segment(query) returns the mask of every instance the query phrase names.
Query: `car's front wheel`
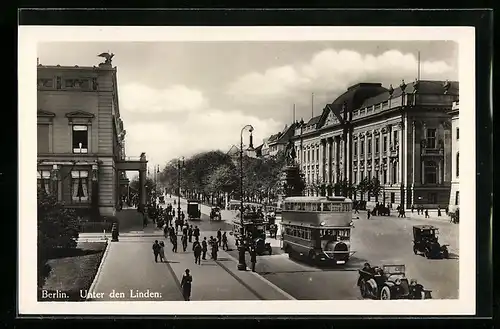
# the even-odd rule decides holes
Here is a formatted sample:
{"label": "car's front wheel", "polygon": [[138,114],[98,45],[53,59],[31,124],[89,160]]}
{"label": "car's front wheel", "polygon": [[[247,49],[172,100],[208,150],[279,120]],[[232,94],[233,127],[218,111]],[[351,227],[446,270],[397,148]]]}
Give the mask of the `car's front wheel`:
{"label": "car's front wheel", "polygon": [[362,280],[361,278],[359,286],[361,297],[366,298],[368,294],[367,293],[367,289],[366,282],[363,278]]}
{"label": "car's front wheel", "polygon": [[381,290],[380,295],[380,300],[390,300],[391,298],[391,292],[388,286],[384,286]]}

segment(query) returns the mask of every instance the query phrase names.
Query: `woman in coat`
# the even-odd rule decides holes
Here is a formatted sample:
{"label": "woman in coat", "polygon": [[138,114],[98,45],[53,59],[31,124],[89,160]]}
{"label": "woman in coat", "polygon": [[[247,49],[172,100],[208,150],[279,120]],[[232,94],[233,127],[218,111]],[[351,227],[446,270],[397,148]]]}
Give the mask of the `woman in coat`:
{"label": "woman in coat", "polygon": [[159,243],[160,247],[159,251],[160,261],[163,262],[166,260],[165,255],[165,249],[164,251],[165,245],[163,241],[162,241]]}
{"label": "woman in coat", "polygon": [[190,274],[190,270],[188,269],[186,269],[181,281],[181,283],[182,293],[185,301],[189,301],[190,299],[191,291],[192,277]]}

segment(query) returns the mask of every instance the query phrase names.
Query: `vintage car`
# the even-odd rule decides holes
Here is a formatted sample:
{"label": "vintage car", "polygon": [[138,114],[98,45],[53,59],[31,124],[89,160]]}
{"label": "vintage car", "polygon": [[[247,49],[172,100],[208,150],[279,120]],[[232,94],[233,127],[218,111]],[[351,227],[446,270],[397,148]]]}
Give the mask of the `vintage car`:
{"label": "vintage car", "polygon": [[359,275],[358,284],[362,298],[368,298],[384,300],[399,299],[425,299],[430,297],[430,290],[425,290],[422,285],[418,284],[416,280],[412,279],[410,283],[405,275],[405,265],[387,265],[371,267],[366,263],[364,268],[359,270]]}
{"label": "vintage car", "polygon": [[210,220],[222,220],[221,212],[219,207],[214,207],[211,209],[210,216]]}
{"label": "vintage car", "polygon": [[200,204],[198,200],[187,200],[187,211],[188,219],[191,220],[199,220],[201,219],[201,215]]}
{"label": "vintage car", "polygon": [[413,228],[413,250],[415,254],[421,253],[427,258],[448,258],[449,256],[448,245],[440,245],[437,237],[439,229],[431,225],[414,225]]}

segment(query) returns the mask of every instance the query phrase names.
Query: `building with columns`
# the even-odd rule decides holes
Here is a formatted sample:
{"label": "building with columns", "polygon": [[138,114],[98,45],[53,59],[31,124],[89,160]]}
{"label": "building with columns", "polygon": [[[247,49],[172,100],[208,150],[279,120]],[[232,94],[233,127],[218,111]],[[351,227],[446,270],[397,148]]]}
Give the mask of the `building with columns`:
{"label": "building with columns", "polygon": [[[122,189],[119,185],[128,184],[128,180],[123,172],[131,170],[138,170],[144,183],[147,164],[145,153],[136,158],[126,158],[125,153],[125,138],[126,132],[120,116],[117,82],[117,69],[111,65],[111,59],[107,59],[105,63],[91,67],[67,66],[48,66],[37,64],[37,169],[38,187],[56,195],[59,201],[63,202],[66,206],[78,209],[83,216],[95,214],[102,216],[114,216],[118,206]],[[144,187],[141,202],[145,202]]]}
{"label": "building with columns", "polygon": [[451,111],[449,113],[451,117],[451,124],[452,140],[451,144],[452,152],[452,164],[451,185],[451,189],[449,207],[450,211],[454,211],[458,208],[460,204],[459,187],[459,152],[460,148],[459,143],[459,100],[453,103]]}
{"label": "building with columns", "polygon": [[[407,84],[403,80],[400,86],[395,89],[391,86],[387,89],[379,83],[359,83],[350,87],[331,104],[327,104],[320,115],[312,118],[307,122],[301,122],[296,128],[293,138],[298,162],[308,184],[323,185],[327,191],[331,191],[334,185],[345,180],[357,185],[365,177],[378,178],[382,186],[381,196],[377,197],[378,202],[391,203],[394,207],[401,204],[409,208],[412,204],[430,207],[447,206],[449,202],[452,177],[451,122],[450,110],[454,101],[458,100],[458,82],[422,80]],[[358,196],[354,196],[369,201],[376,201],[368,195]]]}

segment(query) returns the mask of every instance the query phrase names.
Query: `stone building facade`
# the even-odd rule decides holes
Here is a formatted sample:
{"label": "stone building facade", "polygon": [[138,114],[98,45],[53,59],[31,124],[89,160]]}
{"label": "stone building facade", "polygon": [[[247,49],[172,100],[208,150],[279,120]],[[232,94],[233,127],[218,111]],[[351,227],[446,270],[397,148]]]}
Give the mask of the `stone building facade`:
{"label": "stone building facade", "polygon": [[459,141],[460,134],[459,133],[459,100],[453,103],[452,109],[449,113],[451,116],[451,130],[453,135],[452,138],[452,160],[451,189],[449,206],[450,212],[458,208],[460,204],[460,200],[459,177],[460,162],[459,155],[460,146]]}
{"label": "stone building facade", "polygon": [[[306,123],[302,122],[296,127],[293,139],[296,148],[297,160],[308,184],[323,185],[330,191],[332,186],[344,180],[356,185],[364,178],[378,178],[382,186],[382,193],[376,200],[396,206],[402,204],[406,207],[419,204],[429,207],[445,206],[449,204],[452,175],[452,135],[450,111],[453,103],[458,99],[458,82],[440,81],[416,81],[407,85],[404,81],[395,89],[391,86],[387,89],[379,83],[360,83],[350,87],[331,104],[326,105],[321,115],[312,118]],[[358,194],[353,197],[376,201],[368,195],[362,196]]]}
{"label": "stone building facade", "polygon": [[121,180],[127,181],[124,170],[140,170],[140,176],[144,177],[147,164],[145,155],[132,159],[126,158],[124,140],[126,132],[120,116],[117,83],[117,70],[109,61],[93,67],[45,66],[38,63],[37,70],[37,163],[38,187],[56,195],[59,201],[72,208],[97,210],[100,216],[114,216],[119,202]]}

